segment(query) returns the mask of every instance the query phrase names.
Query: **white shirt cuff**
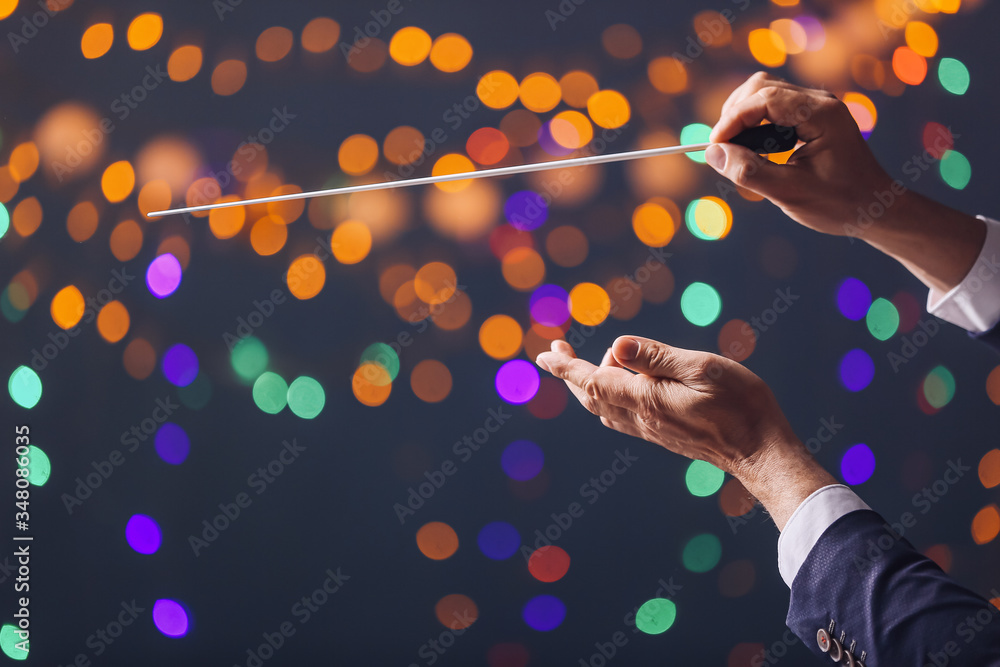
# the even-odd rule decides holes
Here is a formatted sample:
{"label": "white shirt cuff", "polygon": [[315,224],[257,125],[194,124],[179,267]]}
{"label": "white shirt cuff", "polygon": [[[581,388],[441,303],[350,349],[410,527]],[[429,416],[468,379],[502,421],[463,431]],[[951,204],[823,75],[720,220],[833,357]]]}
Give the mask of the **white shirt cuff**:
{"label": "white shirt cuff", "polygon": [[790,589],[794,579],[810,552],[824,532],[838,519],[851,512],[871,508],[846,486],[841,484],[833,484],[816,490],[799,505],[787,522],[778,539],[778,567],[782,578]]}
{"label": "white shirt cuff", "polygon": [[927,308],[929,313],[974,333],[981,333],[992,330],[1000,320],[1000,262],[1000,222],[979,216],[987,225],[987,235],[979,257],[962,282],[944,295],[933,289],[928,293]]}

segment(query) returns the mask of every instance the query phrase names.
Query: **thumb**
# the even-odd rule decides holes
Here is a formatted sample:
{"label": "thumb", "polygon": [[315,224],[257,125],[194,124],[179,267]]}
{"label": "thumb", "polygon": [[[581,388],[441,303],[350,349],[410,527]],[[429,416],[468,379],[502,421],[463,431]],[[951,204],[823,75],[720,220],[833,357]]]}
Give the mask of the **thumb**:
{"label": "thumb", "polygon": [[714,143],[705,152],[706,162],[722,175],[737,185],[748,189],[776,203],[786,198],[790,185],[787,169],[784,165],[778,165],[744,147],[726,143]]}
{"label": "thumb", "polygon": [[611,349],[614,357],[622,366],[638,373],[654,377],[673,379],[686,383],[694,381],[703,367],[705,353],[673,347],[651,339],[634,336],[622,336],[615,341]]}

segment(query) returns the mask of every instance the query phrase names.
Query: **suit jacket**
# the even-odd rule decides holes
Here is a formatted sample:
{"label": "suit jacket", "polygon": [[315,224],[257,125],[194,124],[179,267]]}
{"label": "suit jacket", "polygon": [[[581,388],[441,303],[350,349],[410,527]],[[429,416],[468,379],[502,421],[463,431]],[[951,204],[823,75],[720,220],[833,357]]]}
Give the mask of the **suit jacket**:
{"label": "suit jacket", "polygon": [[991,330],[981,334],[975,337],[1000,351],[1000,324],[999,324]]}
{"label": "suit jacket", "polygon": [[[1000,611],[983,598],[958,585],[932,561],[919,553],[875,512],[860,509],[840,517],[821,536],[798,571],[792,584],[787,625],[818,655],[829,661],[831,654],[821,649],[822,637],[817,640],[818,630],[828,631],[829,637],[839,641],[844,632],[843,653],[855,642],[853,658],[856,662],[865,651],[865,667],[983,666],[1000,665]],[[845,656],[839,664],[854,664]]]}

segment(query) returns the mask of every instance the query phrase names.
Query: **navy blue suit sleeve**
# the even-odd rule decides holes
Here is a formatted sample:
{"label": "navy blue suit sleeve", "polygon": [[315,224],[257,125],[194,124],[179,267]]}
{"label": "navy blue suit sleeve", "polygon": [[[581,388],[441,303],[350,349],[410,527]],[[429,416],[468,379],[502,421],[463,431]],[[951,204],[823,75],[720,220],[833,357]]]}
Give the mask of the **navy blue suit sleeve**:
{"label": "navy blue suit sleeve", "polygon": [[983,598],[958,585],[933,562],[919,553],[875,512],[864,510],[850,513],[835,521],[821,536],[793,580],[787,625],[809,648],[829,663],[829,658],[820,651],[816,639],[817,630],[835,621],[834,639],[846,633],[845,649],[856,640],[855,658],[866,650],[865,667],[925,666],[942,667],[1000,665],[1000,611]]}
{"label": "navy blue suit sleeve", "polygon": [[1000,351],[1000,323],[991,330],[973,337],[984,342]]}

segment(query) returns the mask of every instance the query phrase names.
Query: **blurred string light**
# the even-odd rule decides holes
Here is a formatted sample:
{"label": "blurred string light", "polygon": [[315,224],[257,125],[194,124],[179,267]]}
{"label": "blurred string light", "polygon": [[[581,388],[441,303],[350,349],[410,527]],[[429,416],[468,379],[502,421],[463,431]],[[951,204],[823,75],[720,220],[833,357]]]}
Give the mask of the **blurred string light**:
{"label": "blurred string light", "polygon": [[8,382],[8,390],[11,397],[16,404],[28,410],[36,406],[42,395],[42,383],[40,378],[34,370],[25,366],[19,366],[12,373]]}
{"label": "blurred string light", "polygon": [[848,277],[841,282],[837,291],[836,300],[838,309],[845,318],[856,321],[863,319],[868,313],[872,304],[872,296],[868,287],[861,281],[856,278]]}
{"label": "blurred string light", "polygon": [[24,640],[19,636],[17,626],[10,624],[4,624],[0,629],[0,648],[6,656],[14,660],[26,660],[30,652],[30,640]]}
{"label": "blurred string light", "polygon": [[956,382],[953,374],[944,366],[937,366],[928,373],[923,382],[922,387],[923,395],[930,406],[936,409],[940,409],[947,405],[953,399],[956,389]]}
{"label": "blurred string light", "polygon": [[958,59],[945,57],[941,59],[938,66],[938,75],[939,81],[943,88],[950,93],[957,95],[964,95],[968,90],[970,83],[970,75],[966,66]]}
{"label": "blurred string light", "polygon": [[722,308],[721,298],[717,290],[708,284],[700,282],[694,282],[685,289],[681,296],[680,305],[682,313],[687,320],[692,324],[703,327],[712,324],[720,315]]}
{"label": "blurred string light", "polygon": [[265,372],[260,374],[254,382],[252,390],[252,398],[259,409],[268,414],[276,414],[282,411],[287,404],[288,392],[288,386],[284,379],[274,372]]}
{"label": "blurred string light", "polygon": [[184,387],[192,383],[199,373],[199,361],[193,350],[183,343],[178,343],[168,348],[164,354],[161,363],[162,372],[167,380],[176,387]]}

